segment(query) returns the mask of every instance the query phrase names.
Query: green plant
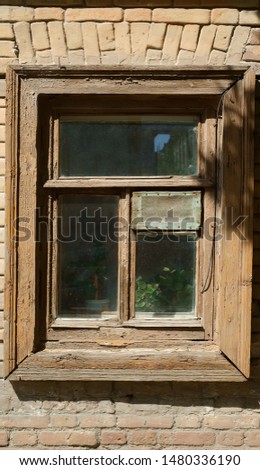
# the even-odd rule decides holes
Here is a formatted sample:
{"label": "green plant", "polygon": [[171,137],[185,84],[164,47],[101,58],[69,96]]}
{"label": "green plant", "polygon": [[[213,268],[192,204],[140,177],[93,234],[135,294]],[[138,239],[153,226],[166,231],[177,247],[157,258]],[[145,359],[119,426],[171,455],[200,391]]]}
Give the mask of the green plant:
{"label": "green plant", "polygon": [[160,288],[158,283],[154,282],[147,282],[143,280],[142,276],[138,276],[136,280],[136,308],[139,310],[148,311],[153,309],[158,304],[160,293]]}
{"label": "green plant", "polygon": [[138,276],[136,280],[136,309],[140,311],[155,311],[159,312],[180,311],[190,310],[192,306],[194,291],[192,283],[191,274],[183,269],[172,269],[168,267],[164,267],[161,272],[152,279],[146,280],[141,276]]}

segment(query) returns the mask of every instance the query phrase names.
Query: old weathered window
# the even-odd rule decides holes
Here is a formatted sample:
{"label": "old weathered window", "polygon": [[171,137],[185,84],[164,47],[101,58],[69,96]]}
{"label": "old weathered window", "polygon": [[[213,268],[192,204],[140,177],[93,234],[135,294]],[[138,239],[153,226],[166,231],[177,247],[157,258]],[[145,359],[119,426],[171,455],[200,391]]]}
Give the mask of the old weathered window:
{"label": "old weathered window", "polygon": [[[168,106],[168,115],[159,115],[159,110],[151,109],[150,98],[141,98],[139,106],[130,111],[131,98],[123,96],[111,116],[100,112],[112,113],[111,104],[104,110],[103,99],[96,100],[94,110],[86,103],[81,116],[57,115],[59,135],[57,149],[51,168],[57,168],[56,181],[62,182],[62,193],[56,188],[52,218],[60,217],[55,235],[57,246],[52,275],[54,283],[55,300],[52,305],[53,319],[58,321],[67,318],[76,325],[79,318],[90,321],[105,320],[117,324],[136,320],[136,326],[144,319],[157,320],[152,325],[157,326],[164,320],[191,318],[196,319],[203,317],[197,300],[200,282],[197,270],[198,248],[201,238],[202,200],[207,200],[207,186],[212,187],[212,182],[199,182],[198,173],[202,173],[201,155],[199,151],[205,128],[200,115],[172,115],[172,108]],[[77,178],[78,189],[71,190],[71,178]],[[185,191],[179,187],[184,176],[188,177]],[[145,113],[145,108],[154,112],[153,116]],[[196,180],[198,190],[194,192],[194,175]],[[117,177],[117,187],[110,181]],[[56,183],[47,180],[45,187]],[[119,114],[128,110],[129,115]],[[179,174],[180,180],[172,181]]]}
{"label": "old weathered window", "polygon": [[251,148],[253,88],[252,73],[240,68],[192,70],[156,69],[129,70],[123,69],[36,69],[13,67],[9,74],[10,151],[8,181],[9,200],[8,225],[10,240],[7,276],[9,280],[7,294],[9,360],[5,370],[13,379],[182,380],[243,380],[249,373],[249,360],[252,246],[251,233],[252,161]]}

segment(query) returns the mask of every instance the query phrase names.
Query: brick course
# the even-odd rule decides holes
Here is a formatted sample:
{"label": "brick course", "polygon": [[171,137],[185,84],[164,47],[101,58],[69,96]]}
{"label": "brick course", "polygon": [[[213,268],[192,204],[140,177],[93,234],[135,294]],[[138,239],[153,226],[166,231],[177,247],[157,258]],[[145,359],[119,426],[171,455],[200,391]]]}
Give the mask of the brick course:
{"label": "brick course", "polygon": [[[19,7],[14,8],[4,6],[0,31],[0,50],[5,49],[0,56],[0,73],[4,71],[9,63],[34,64],[42,64],[81,65],[85,64],[96,65],[101,63],[113,65],[124,64],[170,64],[221,65],[244,62],[260,62],[259,32],[256,11],[231,8],[196,9],[180,8],[132,8],[124,10],[118,7],[108,8],[80,8],[66,9],[57,7],[28,9]],[[9,49],[7,44],[1,44],[2,40],[9,41]],[[152,48],[159,51],[153,53]],[[220,51],[228,53],[222,55]]]}

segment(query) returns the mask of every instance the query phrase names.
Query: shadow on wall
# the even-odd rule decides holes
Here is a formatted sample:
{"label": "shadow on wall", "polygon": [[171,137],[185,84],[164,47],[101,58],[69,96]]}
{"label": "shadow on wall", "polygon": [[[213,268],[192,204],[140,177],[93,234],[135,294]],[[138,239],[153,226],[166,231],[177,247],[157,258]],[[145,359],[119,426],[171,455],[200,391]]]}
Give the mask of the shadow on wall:
{"label": "shadow on wall", "polygon": [[180,382],[176,383],[162,382],[161,383],[145,382],[136,383],[130,382],[38,382],[29,383],[25,382],[13,383],[13,388],[17,396],[20,401],[52,401],[57,403],[66,402],[92,402],[108,400],[114,403],[126,403],[134,405],[163,405],[171,407],[207,407],[220,408],[224,407],[231,408],[253,409],[260,410],[260,382],[251,381],[240,384],[236,383],[219,384],[215,383],[188,383]]}

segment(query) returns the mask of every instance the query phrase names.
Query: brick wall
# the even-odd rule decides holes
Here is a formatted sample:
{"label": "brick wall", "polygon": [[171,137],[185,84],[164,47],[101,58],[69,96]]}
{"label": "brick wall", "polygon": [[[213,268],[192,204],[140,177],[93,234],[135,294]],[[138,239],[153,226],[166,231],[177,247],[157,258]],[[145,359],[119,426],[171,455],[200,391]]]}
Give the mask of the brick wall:
{"label": "brick wall", "polygon": [[129,8],[123,9],[118,7],[106,8],[72,8],[64,9],[59,7],[43,8],[0,6],[0,74],[5,72],[7,64],[12,63],[44,65],[58,64],[63,65],[103,64],[108,65],[114,64],[181,65],[219,65],[239,63],[253,64],[260,60],[260,35],[258,27],[260,19],[259,10],[239,10],[235,8],[194,9],[172,8]]}
{"label": "brick wall", "polygon": [[[13,63],[43,65],[82,65],[86,64],[131,65],[207,65],[226,65],[249,64],[260,71],[260,14],[257,1],[195,1],[190,0],[108,1],[52,1],[53,8],[40,7],[45,3],[39,0],[5,2],[1,0],[0,5],[0,376],[2,372],[1,366],[3,339],[4,236],[5,81],[4,76],[8,64]],[[259,379],[242,384],[175,384],[77,383],[17,384],[13,386],[8,382],[0,381],[0,446],[15,448],[73,448],[211,448],[215,449],[260,448],[260,373]],[[254,268],[252,361],[259,365],[260,351],[260,132],[256,135]],[[260,116],[260,92],[258,88],[257,95],[257,122],[259,130]],[[220,8],[224,4],[230,8]],[[104,7],[96,8],[97,4]]]}

